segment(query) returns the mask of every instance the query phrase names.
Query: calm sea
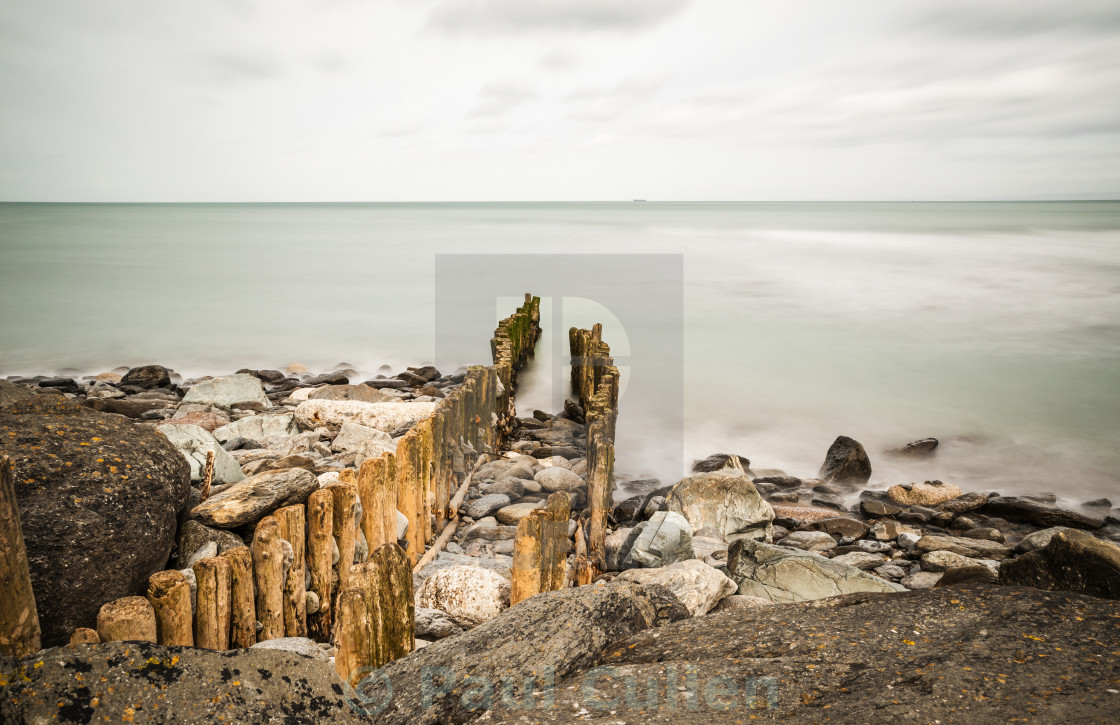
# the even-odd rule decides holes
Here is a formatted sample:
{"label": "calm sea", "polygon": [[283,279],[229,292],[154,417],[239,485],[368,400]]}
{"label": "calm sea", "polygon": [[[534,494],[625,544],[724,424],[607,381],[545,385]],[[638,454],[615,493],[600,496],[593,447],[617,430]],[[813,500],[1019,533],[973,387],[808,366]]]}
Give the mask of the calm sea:
{"label": "calm sea", "polygon": [[[302,363],[315,370],[346,363],[371,373],[384,363],[396,368],[434,358],[434,255],[441,253],[682,253],[685,261],[685,457],[729,449],[750,457],[754,466],[813,476],[834,436],[844,434],[862,441],[872,455],[876,485],[937,478],[971,489],[1052,491],[1073,501],[1107,495],[1120,503],[1120,202],[961,203],[650,203],[506,204],[200,204],[166,205],[0,204],[0,375],[102,370],[157,361],[188,375]],[[660,440],[656,421],[629,421],[619,470],[671,479],[679,474],[660,465],[657,450],[682,444]],[[937,455],[922,462],[895,462],[878,455],[882,449],[931,435],[943,441]],[[624,348],[626,334],[607,321],[606,339]],[[566,307],[565,325],[595,322]],[[522,408],[549,397],[526,388]]]}

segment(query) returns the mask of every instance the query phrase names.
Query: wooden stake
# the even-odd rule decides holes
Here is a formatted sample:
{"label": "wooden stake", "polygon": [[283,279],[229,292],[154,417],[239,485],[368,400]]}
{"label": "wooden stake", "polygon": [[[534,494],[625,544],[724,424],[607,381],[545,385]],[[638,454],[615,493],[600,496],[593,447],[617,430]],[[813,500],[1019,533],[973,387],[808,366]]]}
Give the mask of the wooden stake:
{"label": "wooden stake", "polygon": [[213,471],[215,458],[215,454],[213,450],[208,450],[204,472],[200,498],[200,501],[205,501],[209,496],[213,475]]}
{"label": "wooden stake", "polygon": [[306,538],[305,534],[306,522],[305,507],[301,504],[280,508],[273,514],[279,522],[281,537],[292,545],[293,557],[284,585],[284,624],[286,637],[307,637],[306,606],[306,571],[305,558]]}
{"label": "wooden stake", "polygon": [[157,642],[161,645],[194,646],[193,625],[190,590],[186,575],[177,570],[168,570],[155,573],[149,579],[147,598],[155,613],[157,624]]}
{"label": "wooden stake", "polygon": [[97,633],[101,642],[125,641],[142,641],[156,643],[157,637],[157,629],[155,613],[151,605],[146,598],[138,596],[129,596],[104,604],[100,609],[97,619]]}
{"label": "wooden stake", "polygon": [[285,632],[283,613],[283,598],[284,576],[283,546],[277,519],[270,515],[262,519],[257,525],[251,547],[256,595],[256,614],[263,627],[258,636],[258,642],[283,637]]}
{"label": "wooden stake", "polygon": [[310,494],[307,505],[307,522],[308,538],[307,559],[311,577],[311,588],[319,598],[319,610],[309,617],[309,635],[318,642],[330,641],[332,620],[331,591],[333,509],[332,493],[324,488]]}
{"label": "wooden stake", "polygon": [[371,555],[370,562],[377,571],[379,613],[377,635],[378,658],[375,666],[381,667],[412,652],[415,646],[415,614],[412,571],[409,559],[396,543],[382,545]]}
{"label": "wooden stake", "polygon": [[356,539],[357,488],[355,483],[341,482],[329,484],[322,489],[330,492],[332,499],[332,521],[333,535],[337,544],[340,556],[337,568],[339,582],[338,591],[344,590],[349,582],[350,570],[353,565]]}
{"label": "wooden stake", "polygon": [[395,475],[392,475],[394,464],[393,454],[387,453],[379,457],[365,460],[359,472],[357,479],[358,494],[362,504],[363,513],[361,523],[362,530],[365,535],[369,551],[372,552],[385,543],[396,543],[396,512],[397,496]]}
{"label": "wooden stake", "polygon": [[251,550],[246,545],[224,551],[220,556],[229,560],[231,576],[231,612],[230,647],[247,649],[257,642],[256,623],[255,588]]}
{"label": "wooden stake", "polygon": [[515,545],[513,557],[510,603],[511,607],[524,600],[533,596],[541,591],[542,543],[542,531],[549,516],[548,510],[536,508],[518,522],[515,538]]}
{"label": "wooden stake", "polygon": [[576,586],[583,586],[592,584],[596,575],[596,571],[594,565],[590,562],[586,556],[581,554],[575,557],[575,564],[574,577]]}
{"label": "wooden stake", "polygon": [[570,513],[570,497],[567,492],[559,491],[553,493],[548,497],[545,509],[549,515],[542,521],[541,564],[540,591],[557,591],[565,586],[565,568],[568,546],[567,530]]}
{"label": "wooden stake", "polygon": [[197,647],[215,650],[229,650],[229,637],[231,622],[231,569],[229,559],[221,557],[210,557],[199,560],[193,566],[196,578],[196,608],[194,626],[194,639]]}
{"label": "wooden stake", "polygon": [[[340,678],[352,686],[357,684],[351,681],[351,675],[363,667],[370,666],[376,648],[374,640],[373,625],[371,621],[371,609],[367,602],[368,589],[361,587],[355,579],[350,585],[339,594],[337,608],[337,647],[335,655],[335,668]],[[366,566],[362,563],[356,569]]]}
{"label": "wooden stake", "polygon": [[0,650],[0,654],[21,658],[38,651],[41,645],[39,621],[30,577],[28,557],[22,531],[14,488],[14,478],[12,462],[8,456],[0,456],[0,593]]}

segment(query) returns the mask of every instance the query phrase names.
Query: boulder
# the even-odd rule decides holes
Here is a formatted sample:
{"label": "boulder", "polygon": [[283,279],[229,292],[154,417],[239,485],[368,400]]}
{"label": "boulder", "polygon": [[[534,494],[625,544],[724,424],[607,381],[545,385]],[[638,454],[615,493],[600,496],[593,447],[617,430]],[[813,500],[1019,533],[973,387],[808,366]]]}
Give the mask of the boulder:
{"label": "boulder", "polygon": [[[560,678],[598,661],[610,645],[635,633],[688,617],[687,609],[662,587],[613,582],[606,585],[577,587],[542,593],[521,602],[495,618],[458,636],[444,639],[385,666],[365,694],[372,703],[385,701],[384,682],[391,682],[392,706],[374,713],[382,725],[431,725],[474,721],[480,715],[479,703],[464,696],[474,683],[493,683],[494,701],[501,702],[498,685],[503,682],[516,683],[518,694],[525,678],[538,677],[540,689],[551,690],[547,677]],[[550,714],[570,723],[572,710],[557,712],[544,708],[533,709],[533,719]],[[526,717],[525,708],[511,713],[518,718]],[[451,681],[435,680],[445,674]]]}
{"label": "boulder", "polygon": [[858,539],[868,535],[869,527],[865,524],[855,519],[839,516],[835,516],[807,523],[803,525],[807,530],[822,531],[835,536]]}
{"label": "boulder", "polygon": [[938,438],[927,438],[911,442],[903,446],[885,451],[886,454],[894,456],[913,457],[925,457],[930,455],[935,451],[939,444]]}
{"label": "boulder", "polygon": [[632,530],[623,554],[622,568],[629,568],[633,566],[662,567],[681,561],[695,558],[692,543],[692,530],[687,520],[678,513],[663,511],[655,514],[647,521],[641,523]]}
{"label": "boulder", "polygon": [[738,594],[761,597],[776,602],[795,602],[817,599],[856,592],[882,592],[903,591],[902,587],[857,569],[802,550],[741,539],[731,545],[728,556],[728,573],[738,585]]}
{"label": "boulder", "polygon": [[154,388],[171,386],[170,371],[161,365],[147,365],[130,369],[120,380],[120,384],[136,386],[142,388]]}
{"label": "boulder", "polygon": [[1015,546],[1014,551],[1017,554],[1023,554],[1040,549],[1045,548],[1056,533],[1071,530],[1066,527],[1052,527],[1033,532],[1023,537]]}
{"label": "boulder", "polygon": [[733,594],[723,598],[711,611],[714,612],[724,612],[734,610],[750,610],[774,606],[775,603],[767,599],[752,596]]}
{"label": "boulder", "polygon": [[584,480],[568,469],[557,466],[544,468],[535,474],[534,480],[539,483],[544,491],[549,492],[565,491],[569,492],[574,491],[586,485]]}
{"label": "boulder", "polygon": [[255,415],[246,417],[225,425],[214,431],[214,437],[219,441],[224,443],[237,438],[243,438],[255,441],[266,441],[273,438],[290,436],[297,433],[293,414],[289,412]]}
{"label": "boulder", "polygon": [[961,495],[955,498],[941,503],[936,506],[936,510],[959,515],[974,511],[985,505],[989,500],[989,494],[980,492],[969,492]]}
{"label": "boulder", "polygon": [[838,517],[837,510],[810,506],[773,506],[776,522],[789,525],[794,527],[828,518]]}
{"label": "boulder", "polygon": [[240,537],[229,531],[208,527],[194,520],[188,520],[179,527],[177,551],[178,568],[185,568],[196,552],[209,544],[213,544],[217,554],[246,545]]}
{"label": "boulder", "polygon": [[1099,539],[1080,531],[1066,530],[1054,534],[1047,545],[1002,564],[999,573],[1000,583],[1035,587],[1041,589],[1071,591],[1109,599],[1120,599],[1120,545]]}
{"label": "boulder", "polygon": [[174,542],[177,521],[190,489],[190,469],[183,457],[165,438],[150,427],[89,410],[59,396],[22,396],[7,394],[0,419],[0,453],[12,458],[15,492],[29,562],[32,585],[37,602],[44,647],[67,643],[74,628],[94,626],[99,607],[110,600],[145,593],[149,575],[165,567]]}
{"label": "boulder", "polygon": [[[281,651],[319,660],[333,665],[333,650],[330,644],[316,642],[308,638],[291,636],[292,637],[281,637],[256,643],[250,646],[249,650],[270,650]],[[314,591],[308,593],[314,595]]]}
{"label": "boulder", "polygon": [[809,551],[828,551],[836,548],[837,542],[831,535],[823,531],[794,531],[777,543],[781,545]]}
{"label": "boulder", "polygon": [[188,406],[188,410],[179,409],[172,417],[163,423],[164,425],[173,424],[185,424],[196,425],[212,433],[230,422],[228,416],[222,413],[205,410],[189,410],[194,406]]}
{"label": "boulder", "polygon": [[415,611],[415,633],[417,637],[424,637],[438,640],[462,633],[465,629],[458,624],[447,614],[441,610],[418,607]]}
{"label": "boulder", "polygon": [[834,557],[830,560],[834,563],[846,565],[865,571],[873,570],[887,562],[888,558],[885,554],[881,553],[861,551],[852,551]]}
{"label": "boulder", "polygon": [[1104,526],[1105,520],[1100,517],[1086,515],[1022,497],[997,497],[991,499],[979,510],[982,514],[1004,518],[1010,521],[1027,522],[1043,527],[1068,527],[1084,529],[1098,529]]}
{"label": "boulder", "polygon": [[946,550],[938,550],[924,553],[920,558],[922,571],[943,572],[949,569],[962,567],[979,566],[978,562],[974,559]]}
{"label": "boulder", "polygon": [[361,449],[362,445],[368,441],[375,441],[395,447],[389,434],[383,430],[351,422],[346,422],[341,425],[338,433],[331,443],[331,450],[336,452],[351,451],[357,451]]}
{"label": "boulder", "polygon": [[226,529],[254,523],[278,508],[305,502],[310,493],[319,489],[318,479],[310,472],[301,468],[290,468],[258,474],[233,485],[210,497],[194,508],[190,513],[191,517],[207,525]]}
{"label": "boulder", "polygon": [[692,473],[698,473],[718,471],[727,468],[733,468],[737,467],[744,472],[749,470],[750,462],[747,458],[736,454],[718,453],[711,455],[704,459],[693,461],[692,468]]}
{"label": "boulder", "polygon": [[1011,555],[1011,548],[1001,543],[986,540],[937,535],[927,535],[921,537],[916,544],[916,549],[922,552],[937,551],[949,551],[970,558],[1003,560]]}
{"label": "boulder", "polygon": [[497,574],[481,567],[456,565],[437,571],[425,580],[416,594],[416,606],[442,610],[461,626],[471,628],[497,617],[509,604],[510,582]]}
{"label": "boulder", "polygon": [[[347,704],[344,687],[329,660],[266,647],[273,641],[249,649],[220,651],[137,642],[117,642],[56,647],[24,659],[17,669],[27,674],[6,684],[0,706],[0,723],[100,722],[112,712],[112,720],[152,723],[225,722],[246,724],[328,722],[353,724],[364,723]],[[0,669],[6,675],[18,666],[13,663]]]}
{"label": "boulder", "polygon": [[252,375],[244,374],[231,375],[233,376],[219,377],[197,383],[190,388],[182,400],[183,405],[193,403],[213,406],[224,409],[236,408],[256,410],[270,409],[271,404],[264,391],[261,381]]}
{"label": "boulder", "polygon": [[683,560],[658,568],[633,569],[622,572],[615,580],[621,582],[632,582],[643,585],[657,584],[666,588],[687,608],[691,616],[699,616],[707,613],[723,598],[736,592],[736,584],[720,571],[697,559]]}
{"label": "boulder", "polygon": [[395,440],[391,439],[387,441],[385,440],[371,438],[362,442],[354,456],[354,464],[356,468],[360,469],[363,463],[370,458],[379,458],[385,453],[396,453],[397,444]]}
{"label": "boulder", "polygon": [[229,484],[238,482],[245,478],[238,463],[218,442],[211,433],[198,426],[189,424],[158,425],[157,429],[183,456],[190,467],[191,482],[203,481],[208,451],[214,452],[213,484]]}
{"label": "boulder", "polygon": [[436,403],[426,402],[393,402],[371,403],[349,400],[342,401],[310,399],[299,404],[295,410],[296,419],[300,426],[309,429],[325,426],[331,428],[339,428],[346,422],[356,423],[390,433],[402,427],[408,427],[432,414],[436,407]]}
{"label": "boulder", "polygon": [[946,569],[934,586],[941,587],[959,585],[992,584],[998,580],[998,575],[989,568],[981,565],[971,565]]}
{"label": "boulder", "polygon": [[510,504],[510,498],[502,494],[493,494],[489,495],[485,495],[467,504],[467,515],[476,520],[489,516],[494,513]]}
{"label": "boulder", "polygon": [[744,538],[772,539],[774,510],[760,495],[752,482],[743,471],[736,469],[724,469],[717,471],[697,474],[683,479],[671,489],[667,498],[668,510],[682,515],[695,531],[709,526],[726,541]]}
{"label": "boulder", "polygon": [[962,493],[959,487],[937,481],[928,481],[923,483],[892,485],[886,493],[892,501],[904,506],[934,506],[960,497]]}
{"label": "boulder", "polygon": [[484,489],[487,494],[503,494],[509,497],[512,502],[522,497],[526,491],[525,482],[515,478],[505,478],[495,483],[490,485]]}
{"label": "boulder", "polygon": [[518,522],[532,511],[545,506],[545,502],[541,501],[539,502],[525,502],[508,505],[501,508],[495,514],[496,520],[500,523],[509,526],[515,526]]}
{"label": "boulder", "polygon": [[892,517],[897,515],[903,511],[901,507],[882,501],[864,499],[860,501],[860,511],[862,515],[868,518],[875,518]]}
{"label": "boulder", "polygon": [[944,574],[940,572],[915,571],[914,573],[904,577],[900,581],[900,585],[909,590],[917,590],[930,589],[936,586]]}
{"label": "boulder", "polygon": [[622,527],[616,529],[605,537],[604,543],[605,555],[605,566],[608,571],[618,571],[622,569],[622,560],[628,552],[627,545],[633,541],[630,536],[634,528]]}
{"label": "boulder", "polygon": [[872,471],[869,459],[863,446],[853,439],[843,436],[838,436],[828,450],[817,477],[826,483],[855,484],[860,485],[867,483]]}
{"label": "boulder", "polygon": [[395,396],[388,395],[365,385],[334,384],[313,389],[306,398],[310,400],[348,400],[375,403],[398,400]]}

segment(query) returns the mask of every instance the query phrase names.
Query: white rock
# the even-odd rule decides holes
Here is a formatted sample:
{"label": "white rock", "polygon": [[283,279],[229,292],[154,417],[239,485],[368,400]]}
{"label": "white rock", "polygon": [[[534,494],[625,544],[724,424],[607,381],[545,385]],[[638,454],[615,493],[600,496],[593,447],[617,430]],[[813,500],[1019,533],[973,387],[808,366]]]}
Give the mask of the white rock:
{"label": "white rock", "polygon": [[388,443],[392,440],[388,433],[378,429],[352,422],[345,422],[341,426],[331,445],[331,449],[335,452],[352,451],[358,451],[366,441],[377,441]]}
{"label": "white rock", "polygon": [[436,408],[436,403],[395,402],[369,403],[358,401],[339,401],[318,399],[305,401],[299,404],[295,412],[297,422],[304,428],[313,428],[323,425],[338,427],[347,422],[356,423],[388,432],[422,419],[432,414]]}
{"label": "white rock", "polygon": [[360,469],[363,463],[370,458],[377,458],[387,452],[392,453],[396,452],[397,442],[391,439],[387,440],[371,439],[363,442],[357,451],[355,458],[355,466]]}
{"label": "white rock", "polygon": [[250,374],[238,374],[213,379],[197,383],[188,390],[181,403],[210,405],[225,409],[236,407],[263,410],[273,406],[265,394],[260,380]]}
{"label": "white rock", "polygon": [[683,479],[672,489],[667,499],[668,510],[682,514],[695,531],[710,527],[719,533],[726,542],[740,538],[772,540],[774,509],[759,495],[751,480],[739,469],[723,469],[715,472],[698,473]]}
{"label": "white rock", "polygon": [[396,515],[397,539],[399,541],[405,538],[408,529],[409,523],[408,517],[397,510]]}
{"label": "white rock", "polygon": [[665,567],[646,569],[633,569],[622,572],[614,581],[630,581],[641,584],[659,584],[672,591],[693,616],[703,615],[715,606],[725,597],[734,594],[737,589],[736,583],[718,570],[699,560],[692,559],[675,563]]}
{"label": "white rock", "polygon": [[212,483],[217,484],[237,483],[245,478],[237,461],[226,451],[221,446],[211,433],[199,426],[191,424],[167,424],[156,427],[185,458],[190,466],[192,482],[202,481],[208,451],[214,451],[214,467]]}
{"label": "white rock", "polygon": [[480,567],[456,565],[437,571],[424,581],[416,595],[416,606],[441,610],[463,627],[473,627],[496,617],[508,606],[510,591],[510,582],[496,573]]}
{"label": "white rock", "polygon": [[585,482],[577,475],[565,468],[556,466],[543,469],[534,475],[534,480],[539,483],[544,491],[552,492],[561,491],[572,491],[583,486]]}
{"label": "white rock", "polygon": [[338,471],[328,471],[318,476],[317,479],[321,488],[331,483],[338,482],[340,479],[340,475]]}
{"label": "white rock", "polygon": [[261,442],[277,437],[293,435],[297,432],[292,413],[288,412],[272,415],[255,415],[240,419],[215,430],[213,434],[216,439],[223,443],[239,437]]}
{"label": "white rock", "polygon": [[305,388],[296,388],[289,393],[288,399],[301,402],[308,400],[311,393],[318,389],[314,387],[307,387]]}

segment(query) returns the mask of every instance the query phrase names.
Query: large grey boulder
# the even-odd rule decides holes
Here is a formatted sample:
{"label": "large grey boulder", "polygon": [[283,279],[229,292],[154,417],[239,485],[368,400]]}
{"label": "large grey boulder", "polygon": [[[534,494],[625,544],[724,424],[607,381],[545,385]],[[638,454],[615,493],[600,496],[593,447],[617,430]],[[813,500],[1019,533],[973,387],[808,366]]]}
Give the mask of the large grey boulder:
{"label": "large grey boulder", "polygon": [[331,450],[335,452],[358,451],[367,441],[375,441],[392,445],[392,439],[388,433],[379,429],[348,421],[342,424],[337,435],[331,443]]}
{"label": "large grey boulder", "polygon": [[980,513],[991,516],[1001,517],[1011,521],[1026,521],[1042,527],[1068,527],[1086,529],[1098,529],[1104,526],[1105,521],[1102,517],[1092,516],[1046,504],[1026,498],[1014,497],[996,497],[991,499],[980,509]]}
{"label": "large grey boulder", "polygon": [[826,453],[826,457],[817,476],[826,483],[833,483],[863,485],[869,480],[872,471],[870,461],[864,448],[857,440],[844,436],[838,436]]}
{"label": "large grey boulder", "polygon": [[388,432],[413,424],[433,413],[437,404],[429,402],[394,402],[372,403],[348,400],[339,401],[329,400],[309,400],[299,404],[295,412],[297,421],[303,428],[312,429],[322,426],[339,429],[346,422],[356,423]]}
{"label": "large grey boulder", "polygon": [[539,483],[544,491],[550,492],[564,491],[568,492],[576,490],[585,485],[584,480],[579,476],[568,469],[557,466],[552,466],[541,470],[535,474],[534,480]]}
{"label": "large grey boulder", "polygon": [[1070,529],[1054,534],[1046,546],[1004,563],[1000,566],[999,583],[1029,586],[1042,589],[1073,591],[1109,599],[1120,599],[1120,546],[1094,537],[1083,532]]}
{"label": "large grey boulder", "polygon": [[310,472],[301,468],[289,468],[261,473],[233,485],[203,501],[190,512],[190,516],[207,525],[219,528],[233,528],[247,524],[254,523],[278,508],[305,502],[308,496],[320,487],[317,478]]}
{"label": "large grey boulder", "polygon": [[667,510],[683,515],[694,531],[708,527],[717,532],[727,541],[744,538],[772,540],[774,509],[760,495],[752,482],[743,471],[733,468],[709,472],[699,473],[683,479],[671,489],[667,498]]}
{"label": "large grey boulder", "polygon": [[1060,532],[1070,530],[1068,527],[1052,527],[1033,532],[1022,538],[1016,545],[1014,549],[1016,554],[1022,554],[1044,548],[1048,545],[1053,536]]}
{"label": "large grey boulder", "polygon": [[645,585],[657,584],[664,587],[673,593],[688,610],[691,616],[700,616],[711,610],[724,597],[735,594],[737,587],[734,581],[715,568],[697,559],[686,560],[657,568],[624,570],[615,580],[623,582],[627,581]]}
{"label": "large grey boulder", "polygon": [[949,551],[969,558],[1002,560],[1010,556],[1012,552],[1012,548],[1001,543],[987,540],[939,535],[927,535],[920,538],[916,544],[916,549],[921,552],[940,551]]}
{"label": "large grey boulder", "polygon": [[633,529],[628,541],[629,549],[624,555],[622,564],[625,569],[639,566],[650,567],[663,567],[677,562],[695,558],[692,543],[692,530],[687,520],[681,515],[675,512],[663,511],[654,514],[649,521],[643,522]]}
{"label": "large grey boulder", "polygon": [[184,457],[190,467],[191,482],[203,481],[208,452],[214,452],[213,484],[230,484],[243,480],[245,477],[238,462],[226,451],[221,446],[213,435],[200,426],[189,424],[169,424],[156,427]]}
{"label": "large grey boulder", "polygon": [[208,405],[225,409],[236,408],[255,410],[262,410],[270,408],[271,404],[264,391],[261,381],[252,375],[243,374],[219,377],[197,383],[190,388],[182,400],[182,404],[195,404]]}
{"label": "large grey boulder", "polygon": [[471,502],[467,506],[467,515],[476,520],[482,519],[491,515],[510,504],[510,498],[503,494],[487,494]]}
{"label": "large grey boulder", "polygon": [[741,539],[730,546],[728,557],[728,573],[738,585],[738,594],[764,598],[777,603],[805,601],[858,592],[889,592],[904,591],[903,587],[857,569],[799,549]]}
{"label": "large grey boulder", "polygon": [[416,594],[416,606],[441,610],[450,616],[456,623],[467,628],[476,626],[494,618],[509,605],[510,581],[482,567],[456,565],[437,571],[425,580]]}
{"label": "large grey boulder", "polygon": [[237,438],[241,438],[261,442],[265,442],[273,438],[294,435],[297,431],[294,420],[294,415],[289,412],[257,415],[245,417],[216,429],[213,434],[216,439],[223,443]]}

